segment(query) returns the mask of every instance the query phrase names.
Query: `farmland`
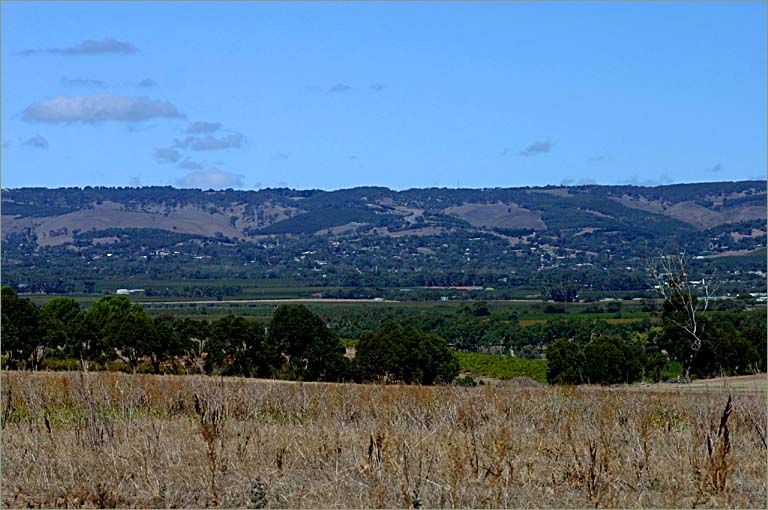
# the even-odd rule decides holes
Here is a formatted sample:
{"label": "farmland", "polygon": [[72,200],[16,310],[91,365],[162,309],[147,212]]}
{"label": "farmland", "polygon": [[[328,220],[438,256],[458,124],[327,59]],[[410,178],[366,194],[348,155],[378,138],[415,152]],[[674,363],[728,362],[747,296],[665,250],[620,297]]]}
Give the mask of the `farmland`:
{"label": "farmland", "polygon": [[[694,392],[681,385],[670,390],[581,387],[516,388],[488,385],[471,388],[302,383],[190,376],[148,376],[111,373],[28,373],[3,372],[3,505],[10,507],[199,507],[204,506],[266,508],[465,507],[741,507],[760,508],[766,500],[765,428],[765,380],[749,392],[733,391],[732,411],[725,412],[729,388],[721,383]],[[727,430],[717,430],[726,414]]]}

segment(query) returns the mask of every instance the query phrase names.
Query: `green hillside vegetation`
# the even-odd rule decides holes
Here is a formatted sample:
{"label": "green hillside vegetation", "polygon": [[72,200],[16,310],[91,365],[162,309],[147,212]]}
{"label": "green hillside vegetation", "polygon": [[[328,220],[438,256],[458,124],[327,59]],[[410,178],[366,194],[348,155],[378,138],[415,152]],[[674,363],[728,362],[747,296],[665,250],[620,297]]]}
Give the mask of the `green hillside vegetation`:
{"label": "green hillside vegetation", "polygon": [[115,238],[116,243],[130,244],[139,243],[143,246],[149,249],[159,249],[197,239],[202,240],[215,241],[215,239],[210,237],[200,235],[170,232],[161,229],[151,228],[110,228],[101,230],[93,230],[86,232],[78,232],[74,234],[75,242],[74,244],[79,246],[90,245],[91,240],[102,238]]}

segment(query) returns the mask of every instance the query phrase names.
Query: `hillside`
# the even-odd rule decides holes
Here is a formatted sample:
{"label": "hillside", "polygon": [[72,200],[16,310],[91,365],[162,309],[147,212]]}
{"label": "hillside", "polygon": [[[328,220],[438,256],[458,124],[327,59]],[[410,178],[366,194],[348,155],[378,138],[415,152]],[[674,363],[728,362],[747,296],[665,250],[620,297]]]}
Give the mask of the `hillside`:
{"label": "hillside", "polygon": [[[360,286],[515,285],[516,275],[537,271],[638,266],[647,252],[668,252],[683,248],[691,255],[726,265],[730,255],[744,255],[765,247],[766,187],[764,180],[646,187],[621,186],[467,189],[430,188],[395,191],[379,187],[364,187],[333,191],[277,189],[254,191],[209,191],[156,187],[134,188],[27,188],[2,190],[3,283],[35,285],[35,281],[53,278],[82,280],[112,278],[179,279],[242,278],[294,278],[313,285]],[[550,272],[551,279],[581,285],[580,280]],[[125,263],[104,268],[99,260],[108,257]],[[625,282],[612,288],[638,285]]]}

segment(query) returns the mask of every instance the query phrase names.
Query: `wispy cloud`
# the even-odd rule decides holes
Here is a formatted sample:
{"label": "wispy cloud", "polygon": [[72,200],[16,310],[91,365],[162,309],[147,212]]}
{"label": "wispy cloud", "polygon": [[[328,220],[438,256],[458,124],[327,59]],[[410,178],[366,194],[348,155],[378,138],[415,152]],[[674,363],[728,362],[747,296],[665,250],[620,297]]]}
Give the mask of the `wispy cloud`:
{"label": "wispy cloud", "polygon": [[378,83],[374,83],[376,84],[371,84],[369,87],[370,90],[377,92],[379,92],[385,89],[386,87],[385,85]]}
{"label": "wispy cloud", "polygon": [[670,183],[674,180],[666,174],[662,174],[656,179],[640,179],[637,174],[633,174],[627,179],[620,182],[623,184],[646,187],[653,187],[658,186]]}
{"label": "wispy cloud", "polygon": [[286,153],[282,152],[277,152],[272,155],[272,159],[284,160],[289,159],[290,155]]}
{"label": "wispy cloud", "polygon": [[146,97],[139,97],[117,96],[109,94],[99,94],[87,96],[59,96],[54,98],[33,103],[24,110],[23,119],[29,121],[54,122],[84,122],[89,123],[107,121],[114,121],[137,122],[153,118],[181,118],[185,116],[174,105],[166,101],[153,100]]}
{"label": "wispy cloud", "polygon": [[192,134],[203,134],[212,133],[217,131],[222,128],[222,124],[217,122],[212,122],[198,121],[190,124],[185,131],[185,133]]}
{"label": "wispy cloud", "polygon": [[153,155],[156,161],[163,164],[170,163],[174,163],[178,162],[181,158],[181,154],[178,150],[171,148],[158,148],[153,151]]}
{"label": "wispy cloud", "polygon": [[[328,94],[343,94],[344,92],[348,92],[352,90],[356,90],[356,88],[351,85],[347,85],[346,83],[335,83],[329,87],[316,85],[307,85],[303,88],[316,92],[320,92]],[[384,85],[371,85],[370,88],[372,90],[382,90],[384,87]],[[374,88],[379,87],[381,88]]]}
{"label": "wispy cloud", "polygon": [[535,156],[549,153],[552,149],[553,143],[549,141],[535,141],[517,154],[524,156]]}
{"label": "wispy cloud", "polygon": [[571,186],[584,186],[593,185],[597,184],[597,181],[591,178],[582,177],[577,180],[572,178],[563,178],[559,184],[566,187]]}
{"label": "wispy cloud", "polygon": [[353,90],[353,87],[349,85],[341,83],[339,83],[332,85],[328,90],[328,92],[333,93],[340,93],[347,92]]}
{"label": "wispy cloud", "polygon": [[129,179],[129,186],[134,187],[139,187],[141,184],[141,178],[138,176],[134,176]]}
{"label": "wispy cloud", "polygon": [[232,148],[240,148],[244,138],[242,134],[238,133],[234,133],[225,137],[217,138],[209,135],[204,137],[188,136],[182,140],[175,140],[174,146],[178,148],[188,149],[196,151],[222,150]]}
{"label": "wispy cloud", "polygon": [[40,135],[36,135],[23,142],[22,146],[32,147],[38,149],[48,149],[49,145],[47,139]]}
{"label": "wispy cloud", "polygon": [[105,38],[101,40],[87,40],[74,46],[59,48],[33,49],[20,50],[19,54],[26,56],[38,54],[48,54],[69,56],[82,55],[109,54],[130,54],[137,53],[138,49],[132,43],[119,41],[112,38]]}
{"label": "wispy cloud", "polygon": [[199,162],[187,158],[176,166],[181,169],[194,170],[201,170],[206,166]]}
{"label": "wispy cloud", "polygon": [[240,188],[243,187],[245,175],[237,174],[214,169],[206,172],[192,172],[183,177],[177,179],[176,184],[182,187],[208,189],[218,189],[234,187]]}
{"label": "wispy cloud", "polygon": [[589,159],[590,162],[597,163],[611,160],[613,156],[606,154],[600,154],[602,155],[597,155],[590,158]]}
{"label": "wispy cloud", "polygon": [[706,172],[713,173],[717,173],[722,171],[724,166],[720,163],[719,163],[710,168],[705,169]]}
{"label": "wispy cloud", "polygon": [[148,88],[153,87],[157,85],[156,81],[150,78],[145,78],[137,83],[137,87]]}
{"label": "wispy cloud", "polygon": [[89,87],[102,88],[107,86],[107,82],[100,80],[90,79],[72,78],[62,77],[61,82],[64,85],[68,87]]}

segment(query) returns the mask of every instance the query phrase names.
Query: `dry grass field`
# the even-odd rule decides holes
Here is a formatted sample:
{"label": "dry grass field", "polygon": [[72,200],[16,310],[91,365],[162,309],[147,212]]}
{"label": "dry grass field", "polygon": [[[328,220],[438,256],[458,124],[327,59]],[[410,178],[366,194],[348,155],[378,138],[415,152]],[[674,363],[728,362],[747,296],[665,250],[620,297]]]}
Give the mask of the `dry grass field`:
{"label": "dry grass field", "polygon": [[315,384],[197,377],[137,376],[109,373],[2,373],[2,502],[5,507],[77,507],[422,508],[553,507],[764,508],[766,504],[766,391],[733,392],[729,407],[728,391],[715,384],[704,392],[687,389],[630,391],[619,388],[525,388],[484,386],[472,388]]}

